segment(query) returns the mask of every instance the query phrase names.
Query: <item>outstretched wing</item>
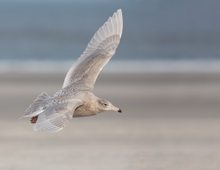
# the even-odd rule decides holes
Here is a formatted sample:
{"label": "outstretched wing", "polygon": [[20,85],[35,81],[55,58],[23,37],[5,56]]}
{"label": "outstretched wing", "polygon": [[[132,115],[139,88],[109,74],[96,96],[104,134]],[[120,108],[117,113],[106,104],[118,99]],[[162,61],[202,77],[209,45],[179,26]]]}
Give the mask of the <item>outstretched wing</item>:
{"label": "outstretched wing", "polygon": [[83,53],[79,58],[76,63],[76,64],[71,67],[66,76],[63,84],[63,88],[70,85],[74,83],[79,83],[84,85],[89,88],[93,89],[96,80],[99,74],[102,69],[108,62],[114,54],[119,43],[122,34],[123,24],[122,12],[120,8],[119,10],[113,14],[113,16],[108,19],[98,30],[90,41],[87,47]]}
{"label": "outstretched wing", "polygon": [[36,132],[37,131],[57,132],[63,129],[67,122],[71,119],[72,119],[73,113],[76,108],[82,104],[82,101],[77,99],[73,100],[72,100],[67,103],[62,103],[50,106],[43,112],[38,115],[38,118],[36,123],[33,128]]}

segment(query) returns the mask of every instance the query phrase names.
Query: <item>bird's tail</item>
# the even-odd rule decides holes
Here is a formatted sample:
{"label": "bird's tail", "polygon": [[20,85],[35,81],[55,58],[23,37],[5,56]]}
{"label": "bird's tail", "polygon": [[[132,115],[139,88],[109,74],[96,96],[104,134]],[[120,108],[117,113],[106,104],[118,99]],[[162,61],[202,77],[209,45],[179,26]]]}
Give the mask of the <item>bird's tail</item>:
{"label": "bird's tail", "polygon": [[42,94],[38,95],[34,101],[25,111],[24,117],[33,117],[38,115],[44,111],[45,111],[47,102],[49,101],[47,100],[51,97],[48,94],[43,92],[44,93],[40,93]]}
{"label": "bird's tail", "polygon": [[33,128],[35,131],[39,131],[56,132],[62,130],[68,120],[72,119],[72,115],[74,110],[80,105],[83,103],[80,99],[73,99],[65,100],[60,102],[54,98],[49,96],[45,93],[41,93],[28,108],[27,108],[23,117],[30,117],[31,119],[31,123],[34,124]]}

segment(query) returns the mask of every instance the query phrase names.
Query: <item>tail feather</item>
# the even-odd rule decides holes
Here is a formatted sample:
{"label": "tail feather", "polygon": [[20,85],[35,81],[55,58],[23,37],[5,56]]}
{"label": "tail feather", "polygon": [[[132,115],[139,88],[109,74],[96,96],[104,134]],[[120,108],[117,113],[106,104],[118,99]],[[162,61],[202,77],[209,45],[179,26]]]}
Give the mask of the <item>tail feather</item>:
{"label": "tail feather", "polygon": [[40,131],[55,132],[62,130],[66,124],[72,117],[73,111],[79,106],[83,104],[82,100],[76,98],[68,99],[59,99],[52,97],[51,97],[45,93],[41,93],[34,101],[26,110],[24,116],[25,117],[29,117],[30,121],[33,125],[33,129],[36,131]]}
{"label": "tail feather", "polygon": [[43,112],[46,108],[45,106],[47,102],[47,100],[51,97],[48,94],[43,92],[44,93],[42,93],[39,95],[37,97],[31,105],[27,108],[25,112],[24,117],[33,117],[38,115]]}
{"label": "tail feather", "polygon": [[34,125],[33,128],[36,132],[37,131],[57,132],[63,129],[68,121],[72,119],[73,112],[78,106],[82,104],[82,101],[78,99],[73,99],[65,102],[58,103],[51,105],[44,110],[46,111],[44,111],[37,116],[36,117],[32,117],[32,121]]}

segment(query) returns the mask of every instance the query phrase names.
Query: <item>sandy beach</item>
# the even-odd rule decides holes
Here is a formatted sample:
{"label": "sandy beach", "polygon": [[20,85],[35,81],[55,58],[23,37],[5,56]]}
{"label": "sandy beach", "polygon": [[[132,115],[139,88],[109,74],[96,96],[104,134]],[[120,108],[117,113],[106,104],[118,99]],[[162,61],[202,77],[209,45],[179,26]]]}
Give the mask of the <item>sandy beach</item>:
{"label": "sandy beach", "polygon": [[123,114],[107,112],[93,117],[81,118],[73,119],[61,133],[45,133],[33,132],[29,120],[23,119],[19,119],[22,115],[25,109],[40,92],[44,91],[52,94],[61,87],[64,77],[64,73],[45,74],[41,73],[14,73],[0,73],[0,106],[1,110],[0,117],[0,169],[7,170],[37,170],[41,169],[50,170],[70,170],[74,169],[81,170],[158,170],[220,170],[220,102],[220,73],[179,73],[117,74],[113,74],[107,73],[100,75],[95,88],[95,93],[99,96],[107,98],[114,104],[122,109]]}

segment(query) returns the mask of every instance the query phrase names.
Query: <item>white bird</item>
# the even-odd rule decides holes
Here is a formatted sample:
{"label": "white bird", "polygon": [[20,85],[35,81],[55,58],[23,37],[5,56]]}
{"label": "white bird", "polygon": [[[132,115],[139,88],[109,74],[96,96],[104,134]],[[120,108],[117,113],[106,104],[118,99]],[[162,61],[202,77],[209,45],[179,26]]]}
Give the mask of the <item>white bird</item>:
{"label": "white bird", "polygon": [[121,38],[123,27],[123,21],[122,12],[119,8],[98,30],[93,36],[85,50],[73,66],[69,70],[66,75],[62,88],[56,92],[53,96],[50,96],[46,93],[41,93],[34,101],[26,110],[24,116],[31,118],[31,123],[33,123],[33,128],[35,131],[39,131],[56,132],[62,130],[65,126],[67,121],[71,120],[73,117],[90,116],[105,111],[109,111],[122,112],[119,108],[114,106],[112,103],[105,99],[100,98],[94,95],[93,91],[94,85],[99,74],[103,68],[108,62],[115,53]]}

